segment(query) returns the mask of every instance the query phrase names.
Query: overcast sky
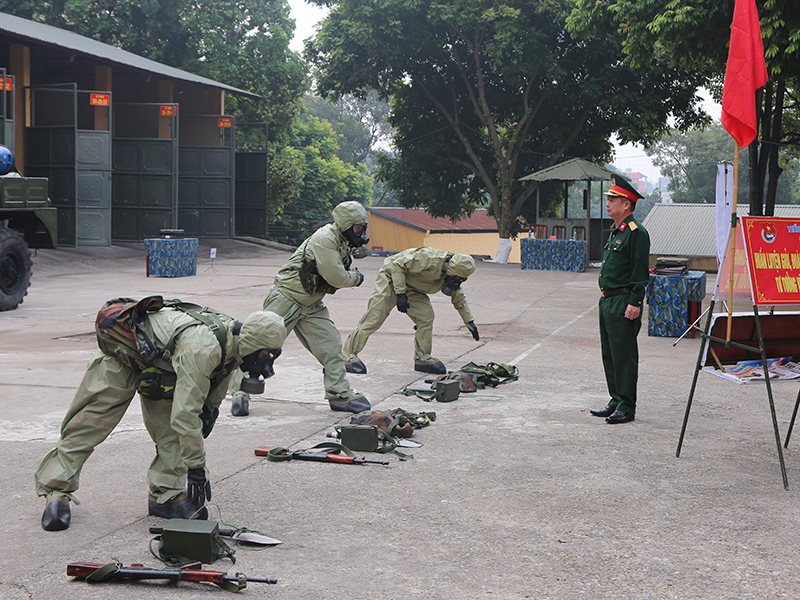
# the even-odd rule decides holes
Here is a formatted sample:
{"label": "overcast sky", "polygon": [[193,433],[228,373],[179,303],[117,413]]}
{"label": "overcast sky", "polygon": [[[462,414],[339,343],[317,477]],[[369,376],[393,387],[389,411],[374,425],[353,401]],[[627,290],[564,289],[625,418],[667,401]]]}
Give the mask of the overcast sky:
{"label": "overcast sky", "polygon": [[[315,31],[315,25],[327,14],[327,9],[314,5],[310,5],[303,0],[288,0],[296,26],[295,35],[291,44],[291,49],[302,53],[303,45],[303,40],[314,35]],[[660,174],[658,170],[652,163],[640,146],[626,145],[617,148],[617,152],[613,164],[624,171],[628,169],[643,173],[652,183],[656,184]],[[704,106],[711,116],[718,120],[721,108],[717,105],[708,100]]]}

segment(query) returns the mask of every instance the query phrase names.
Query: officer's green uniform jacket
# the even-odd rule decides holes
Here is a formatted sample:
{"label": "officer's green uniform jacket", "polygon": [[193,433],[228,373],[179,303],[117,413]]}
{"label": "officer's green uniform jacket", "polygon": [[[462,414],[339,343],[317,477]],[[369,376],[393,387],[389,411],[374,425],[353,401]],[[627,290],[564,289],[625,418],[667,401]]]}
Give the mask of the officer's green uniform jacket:
{"label": "officer's green uniform jacket", "polygon": [[[649,234],[636,219],[630,214],[618,226],[613,228],[604,249],[604,258],[599,277],[599,285],[608,297],[601,297],[599,304],[599,322],[603,363],[610,398],[608,406],[632,415],[636,413],[638,371],[638,347],[636,339],[642,323],[642,310],[636,319],[626,319],[625,314],[628,305],[641,308],[649,279]],[[630,290],[625,293],[615,293],[624,289]]]}
{"label": "officer's green uniform jacket", "polygon": [[[347,338],[343,347],[346,362],[359,361],[358,354],[365,346],[370,335],[379,329],[396,305],[396,294],[407,294],[409,301],[408,315],[415,324],[415,362],[429,362],[435,360],[431,355],[434,314],[428,294],[438,293],[444,287],[446,259],[449,253],[426,246],[408,249],[385,259],[377,278],[366,310],[356,327]],[[468,306],[465,293],[460,288],[451,295],[451,303],[459,313],[464,323],[475,320]],[[451,273],[466,278],[470,273]]]}
{"label": "officer's green uniform jacket", "polygon": [[599,285],[602,290],[612,290],[622,288],[631,288],[628,300],[629,305],[641,307],[649,280],[649,249],[650,245],[649,234],[631,214],[620,223],[619,227],[614,227],[604,248],[603,262],[599,278]]}

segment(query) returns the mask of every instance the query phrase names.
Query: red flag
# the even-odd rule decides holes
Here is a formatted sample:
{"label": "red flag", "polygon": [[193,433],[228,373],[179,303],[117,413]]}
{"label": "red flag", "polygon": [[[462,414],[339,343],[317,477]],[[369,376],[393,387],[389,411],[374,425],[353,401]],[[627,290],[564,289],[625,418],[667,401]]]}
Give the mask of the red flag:
{"label": "red flag", "polygon": [[755,0],[735,0],[730,45],[723,92],[721,121],[726,129],[742,148],[748,146],[756,137],[757,127],[755,91],[768,81],[761,33]]}

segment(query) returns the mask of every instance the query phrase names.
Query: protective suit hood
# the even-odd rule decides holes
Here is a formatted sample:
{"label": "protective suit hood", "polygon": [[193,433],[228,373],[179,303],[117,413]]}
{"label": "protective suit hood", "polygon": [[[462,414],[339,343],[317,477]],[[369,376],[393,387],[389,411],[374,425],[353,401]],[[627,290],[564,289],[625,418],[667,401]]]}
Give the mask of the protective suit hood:
{"label": "protective suit hood", "polygon": [[365,208],[359,203],[355,201],[347,201],[339,204],[333,209],[332,214],[335,224],[339,232],[342,233],[349,228],[356,224],[361,224],[368,223],[369,217]]}
{"label": "protective suit hood", "polygon": [[265,348],[270,349],[280,349],[287,335],[283,319],[272,311],[257,311],[248,316],[243,323],[238,337],[239,343],[239,356],[244,357],[252,353]]}
{"label": "protective suit hood", "polygon": [[451,257],[450,261],[446,263],[445,268],[446,275],[457,276],[466,279],[475,271],[475,264],[474,260],[470,255],[462,254],[456,254]]}

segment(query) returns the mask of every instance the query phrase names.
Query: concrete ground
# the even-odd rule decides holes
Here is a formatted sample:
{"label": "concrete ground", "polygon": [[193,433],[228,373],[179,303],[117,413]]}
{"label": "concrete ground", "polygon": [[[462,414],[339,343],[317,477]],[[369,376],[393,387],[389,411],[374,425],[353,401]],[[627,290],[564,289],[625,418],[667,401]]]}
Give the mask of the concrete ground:
{"label": "concrete ground", "polygon": [[[323,398],[321,368],[291,335],[263,396],[254,398],[250,418],[232,418],[228,400],[206,448],[213,489],[212,518],[278,537],[284,544],[259,551],[239,549],[235,566],[222,559],[207,568],[278,579],[278,585],[251,584],[242,595],[280,600],[422,599],[723,598],[796,598],[799,591],[800,461],[797,441],[785,452],[790,490],[783,488],[764,386],[739,386],[702,373],[681,458],[675,452],[700,340],[647,337],[646,322],[640,335],[640,401],[635,423],[611,426],[587,412],[606,403],[597,329],[597,268],[584,273],[521,271],[518,265],[480,263],[465,287],[482,339],[475,343],[444,295],[432,298],[436,312],[434,354],[454,370],[468,362],[513,362],[520,370],[519,382],[461,397],[453,403],[430,403],[396,393],[408,385],[421,386],[423,377],[413,371],[412,324],[404,315],[394,312],[361,353],[369,374],[349,379],[379,409],[435,410],[437,421],[413,437],[424,444],[407,463],[390,456],[391,466],[352,466],[304,462],[272,463],[253,455],[259,445],[305,448],[325,440],[325,433],[349,416],[331,412]],[[109,297],[160,294],[210,306],[241,318],[259,307],[287,253],[250,244],[219,241],[213,265],[203,243],[196,277],[147,279],[142,245],[38,251],[30,293],[18,310],[0,313],[0,468],[3,552],[0,556],[0,598],[27,600],[117,598],[223,598],[228,593],[206,584],[153,582],[88,584],[65,576],[67,563],[78,561],[162,566],[149,554],[150,527],[164,522],[147,514],[146,470],[153,453],[136,400],[115,433],[87,460],[68,531],[44,532],[39,525],[44,502],[33,491],[33,473],[39,459],[57,442],[61,420],[94,350],[93,317]],[[382,260],[371,256],[356,263],[367,279],[360,288],[340,290],[325,301],[344,338],[359,320]],[[798,385],[785,382],[774,386],[781,436],[785,435]]]}

